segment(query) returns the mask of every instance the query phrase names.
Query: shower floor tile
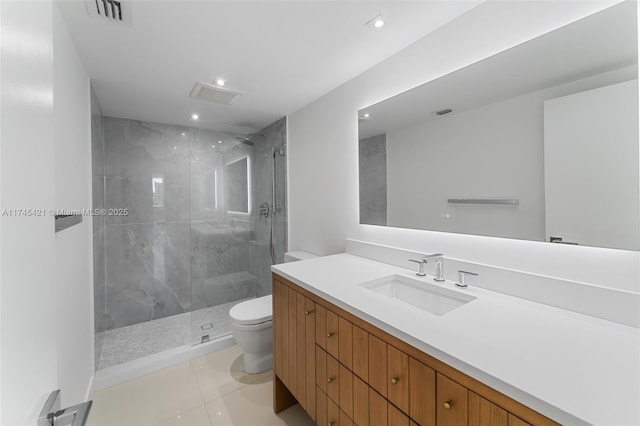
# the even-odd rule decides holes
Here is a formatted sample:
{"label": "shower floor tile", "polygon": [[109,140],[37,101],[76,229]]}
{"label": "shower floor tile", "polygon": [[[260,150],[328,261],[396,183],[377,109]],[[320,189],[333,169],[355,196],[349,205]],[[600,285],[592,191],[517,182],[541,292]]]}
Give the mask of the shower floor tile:
{"label": "shower floor tile", "polygon": [[243,300],[240,300],[212,307],[159,319],[116,329],[106,331],[100,336],[103,340],[102,351],[96,363],[96,371],[124,363],[167,350],[186,345],[202,343],[202,337],[208,335],[210,340],[229,334],[231,329],[228,313],[231,307]]}

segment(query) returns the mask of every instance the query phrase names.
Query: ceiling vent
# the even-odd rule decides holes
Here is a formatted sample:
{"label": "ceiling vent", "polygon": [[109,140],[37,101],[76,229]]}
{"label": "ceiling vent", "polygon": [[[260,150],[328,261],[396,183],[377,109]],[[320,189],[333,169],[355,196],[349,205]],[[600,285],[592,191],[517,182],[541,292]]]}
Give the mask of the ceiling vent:
{"label": "ceiling vent", "polygon": [[130,3],[126,0],[85,0],[87,10],[90,16],[106,21],[121,24],[127,26],[131,25]]}
{"label": "ceiling vent", "polygon": [[239,96],[243,93],[241,92],[202,82],[197,82],[194,86],[190,94],[191,97],[206,101],[226,105],[230,105],[234,103],[238,96]]}

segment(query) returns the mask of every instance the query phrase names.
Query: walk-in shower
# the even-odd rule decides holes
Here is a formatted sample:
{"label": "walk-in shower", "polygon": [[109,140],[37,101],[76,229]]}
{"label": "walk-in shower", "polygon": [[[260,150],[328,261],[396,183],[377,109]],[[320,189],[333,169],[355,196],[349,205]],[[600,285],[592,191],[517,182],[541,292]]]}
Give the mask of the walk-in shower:
{"label": "walk-in shower", "polygon": [[[285,118],[241,140],[237,135],[216,131],[106,117],[94,112],[93,132],[94,168],[94,207],[110,209],[126,209],[127,215],[100,218],[94,222],[94,265],[96,328],[96,369],[101,370],[173,348],[210,342],[230,335],[229,309],[240,301],[271,293],[270,264],[282,262],[286,244],[286,205]],[[270,214],[265,218],[261,204],[268,200]]]}

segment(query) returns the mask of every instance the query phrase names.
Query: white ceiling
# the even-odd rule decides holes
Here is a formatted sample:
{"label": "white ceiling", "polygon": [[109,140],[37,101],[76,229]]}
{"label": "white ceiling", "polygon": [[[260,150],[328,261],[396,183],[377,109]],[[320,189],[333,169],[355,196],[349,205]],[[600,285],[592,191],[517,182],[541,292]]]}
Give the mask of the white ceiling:
{"label": "white ceiling", "polygon": [[[482,1],[314,1],[129,1],[132,24],[130,28],[89,17],[84,1],[58,1],[81,58],[91,79],[104,115],[243,133],[255,131],[288,114],[292,113],[477,5]],[[245,92],[232,106],[218,105],[190,98],[189,94],[196,81],[212,82],[218,76],[230,81],[227,87]],[[378,31],[363,24],[381,12],[388,24]],[[189,120],[192,113],[201,115],[197,123]]]}

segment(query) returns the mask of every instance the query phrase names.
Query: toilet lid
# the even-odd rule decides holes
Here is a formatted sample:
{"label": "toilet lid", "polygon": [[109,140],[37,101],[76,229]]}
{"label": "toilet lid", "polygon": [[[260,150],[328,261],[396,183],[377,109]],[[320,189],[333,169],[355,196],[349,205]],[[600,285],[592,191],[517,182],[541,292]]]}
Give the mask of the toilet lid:
{"label": "toilet lid", "polygon": [[265,296],[242,302],[232,307],[229,312],[229,315],[233,323],[243,325],[259,324],[268,321],[272,320],[272,295]]}

